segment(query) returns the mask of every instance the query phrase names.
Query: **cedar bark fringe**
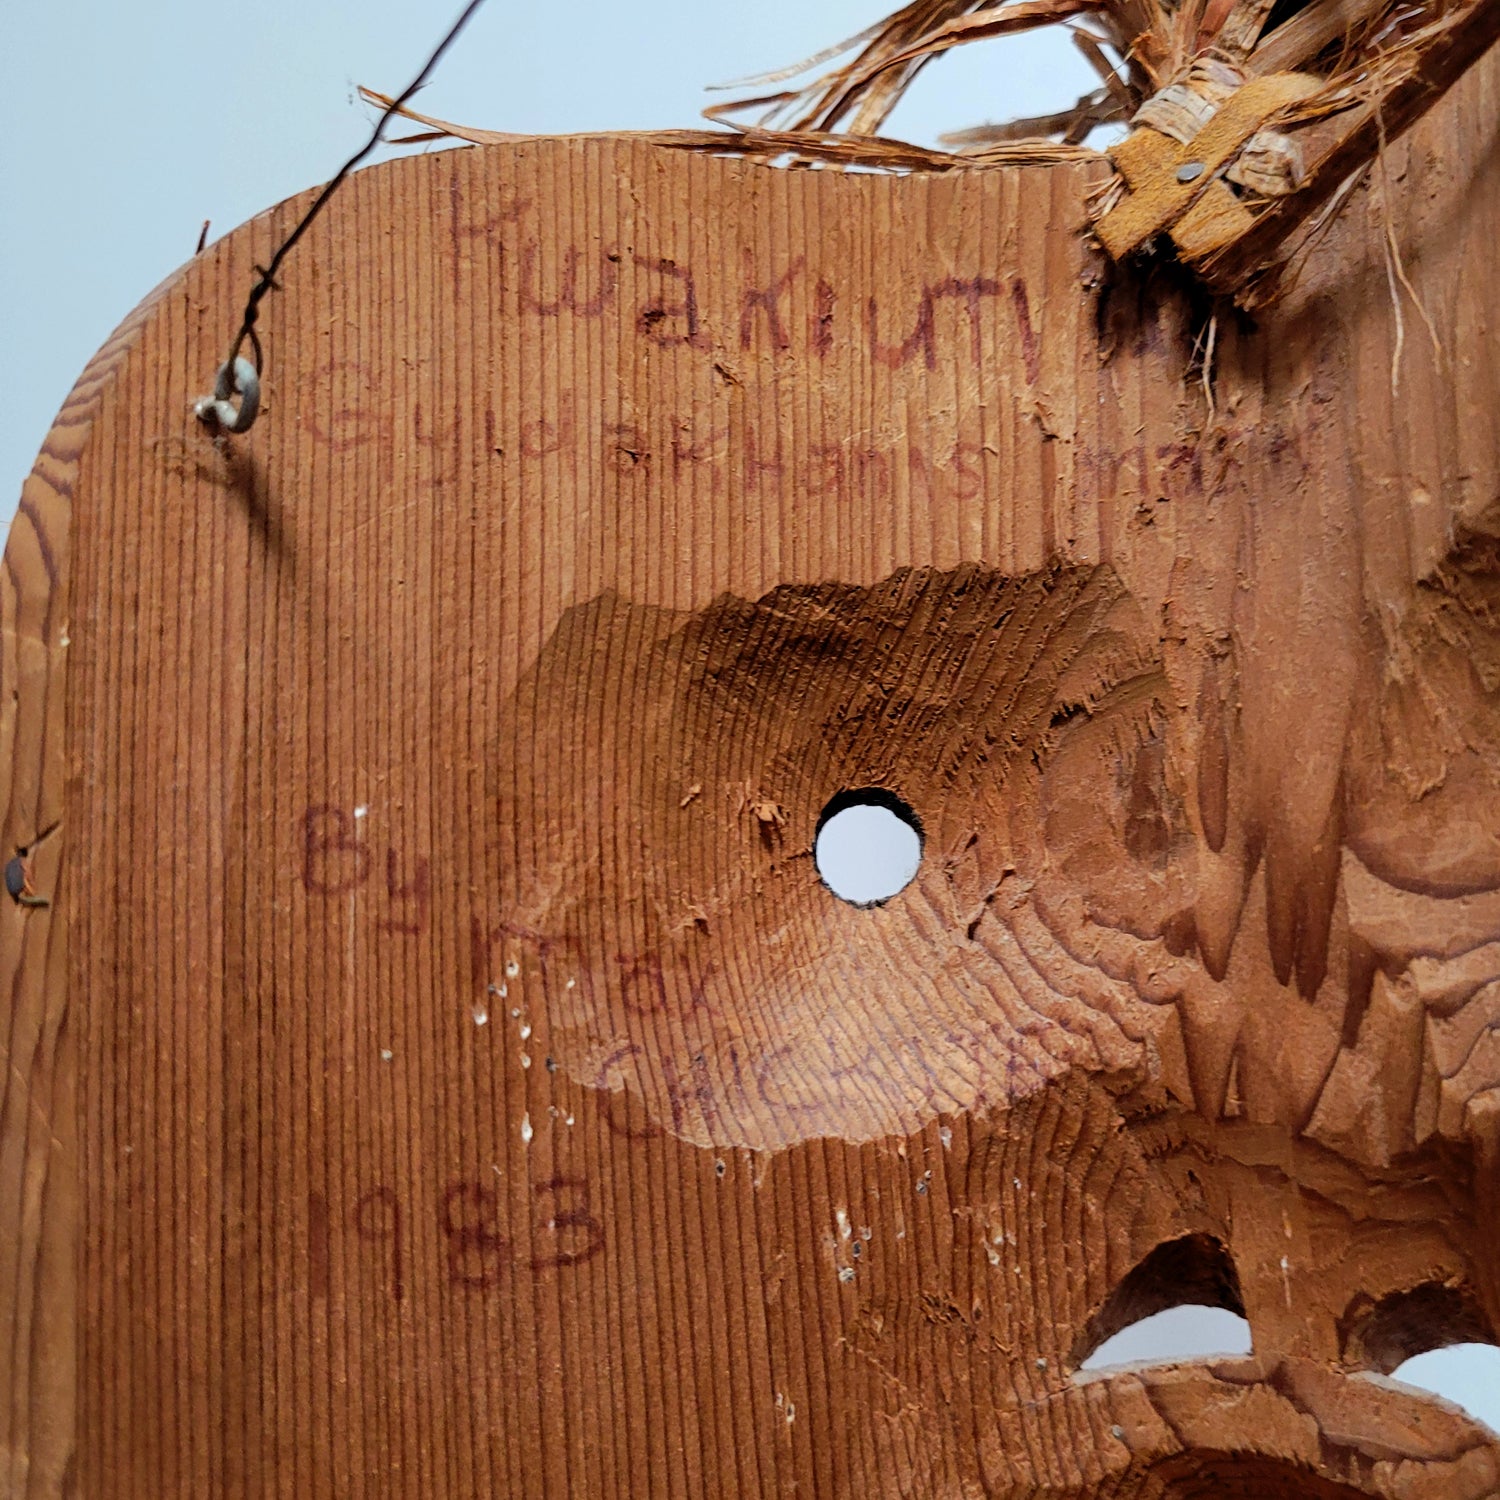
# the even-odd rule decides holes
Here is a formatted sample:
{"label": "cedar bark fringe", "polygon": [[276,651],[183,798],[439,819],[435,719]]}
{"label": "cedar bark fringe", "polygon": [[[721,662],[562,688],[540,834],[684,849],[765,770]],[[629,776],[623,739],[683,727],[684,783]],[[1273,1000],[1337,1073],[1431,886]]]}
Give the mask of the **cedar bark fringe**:
{"label": "cedar bark fringe", "polygon": [[[1106,244],[1117,259],[1161,242],[1177,220],[1207,214],[1219,192],[1216,225],[1173,235],[1176,253],[1214,290],[1249,308],[1275,299],[1306,249],[1350,195],[1380,150],[1433,106],[1500,35],[1500,0],[1036,0],[914,0],[865,31],[803,62],[728,87],[771,90],[710,107],[704,114],[722,128],[649,133],[661,145],[785,163],[928,172],[1106,158],[1085,144],[1097,127],[1127,122],[1190,146],[1195,133],[1243,83],[1296,73],[1308,84],[1296,101],[1272,110],[1172,208],[1168,221]],[[891,113],[920,71],[944,52],[970,42],[1063,24],[1100,77],[1100,86],[1058,112],[968,128],[942,138],[947,150],[925,148],[880,134]],[[507,133],[473,129],[402,110],[429,129],[405,139],[410,144],[445,138],[485,144],[518,139]],[[1096,224],[1129,197],[1133,186],[1115,164],[1117,174],[1103,185],[1093,208]],[[843,58],[801,87],[775,87]],[[362,88],[368,102],[387,107],[388,97]]]}

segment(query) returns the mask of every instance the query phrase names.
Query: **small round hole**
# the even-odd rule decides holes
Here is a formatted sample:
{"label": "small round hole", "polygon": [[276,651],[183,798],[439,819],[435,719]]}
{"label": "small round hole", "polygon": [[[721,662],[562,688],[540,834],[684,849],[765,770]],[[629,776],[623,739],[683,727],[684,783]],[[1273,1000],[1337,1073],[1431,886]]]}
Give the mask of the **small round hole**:
{"label": "small round hole", "polygon": [[921,861],[922,839],[920,823],[912,809],[897,796],[878,787],[840,793],[830,801],[819,820],[814,849],[817,870],[825,883],[841,900],[860,907],[875,906],[899,893],[914,877]]}

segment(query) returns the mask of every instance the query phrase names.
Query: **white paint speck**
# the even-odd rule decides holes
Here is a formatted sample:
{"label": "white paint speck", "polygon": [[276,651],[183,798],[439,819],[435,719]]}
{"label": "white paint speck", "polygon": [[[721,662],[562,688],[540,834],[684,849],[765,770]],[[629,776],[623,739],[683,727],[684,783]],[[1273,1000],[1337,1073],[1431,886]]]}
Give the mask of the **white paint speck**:
{"label": "white paint speck", "polygon": [[524,1052],[520,1054],[520,1064],[523,1069],[529,1069],[532,1064],[532,1060],[529,1054]]}
{"label": "white paint speck", "polygon": [[518,962],[514,960],[510,960],[506,965],[505,973],[509,977],[516,977],[520,971],[520,967]]}
{"label": "white paint speck", "polygon": [[528,1144],[532,1141],[534,1134],[533,1127],[528,1113],[523,1116],[520,1128],[520,1133],[523,1143]]}
{"label": "white paint speck", "polygon": [[847,1266],[840,1268],[838,1275],[838,1280],[842,1283],[846,1284],[852,1282],[855,1278],[855,1271],[853,1267]]}
{"label": "white paint speck", "polygon": [[[521,1011],[519,1007],[513,1007],[510,1011],[510,1015],[512,1019],[518,1019],[521,1015]],[[503,986],[502,988],[502,994],[504,993]]]}
{"label": "white paint speck", "polygon": [[846,1240],[851,1237],[852,1231],[847,1212],[842,1208],[837,1208],[836,1213],[839,1237]]}
{"label": "white paint speck", "polygon": [[504,985],[497,985],[492,982],[487,986],[487,991],[490,995],[502,999],[506,997],[506,989]]}
{"label": "white paint speck", "polygon": [[368,805],[360,805],[354,809],[353,813],[354,819],[362,819],[366,817],[368,813]]}
{"label": "white paint speck", "polygon": [[571,991],[576,988],[576,978],[569,978],[566,984],[566,989]]}
{"label": "white paint speck", "polygon": [[487,1010],[481,1006],[475,1006],[473,1010],[473,1018],[475,1025],[481,1027],[487,1024],[489,1019]]}
{"label": "white paint speck", "polygon": [[1023,1187],[1022,1180],[1018,1177],[1013,1177],[1013,1185],[1014,1189],[1019,1190]]}
{"label": "white paint speck", "polygon": [[381,1049],[380,1055],[382,1060],[387,1063],[393,1061],[393,1052],[389,1049]]}
{"label": "white paint speck", "polygon": [[575,1118],[572,1114],[568,1114],[565,1121],[567,1126],[572,1127],[575,1123]]}
{"label": "white paint speck", "polygon": [[953,1133],[951,1128],[946,1125],[940,1128],[939,1136],[942,1146],[946,1149],[951,1148]]}
{"label": "white paint speck", "polygon": [[991,1266],[999,1266],[1001,1262],[1001,1258],[998,1252],[990,1246],[986,1244],[985,1248],[987,1257]]}
{"label": "white paint speck", "polygon": [[519,1032],[519,1037],[524,1042],[532,1035],[532,1028],[530,1024],[524,1022],[520,1025]]}

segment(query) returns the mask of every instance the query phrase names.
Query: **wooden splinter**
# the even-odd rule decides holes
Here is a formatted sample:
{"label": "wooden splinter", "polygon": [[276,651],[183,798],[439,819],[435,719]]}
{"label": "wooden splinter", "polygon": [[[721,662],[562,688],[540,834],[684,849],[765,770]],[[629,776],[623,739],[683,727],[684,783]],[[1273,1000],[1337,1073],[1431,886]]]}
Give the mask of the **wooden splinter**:
{"label": "wooden splinter", "polygon": [[[250,276],[306,205],[286,204],[216,244],[134,315],[83,377],[28,480],[0,588],[0,731],[12,849],[57,823],[37,855],[50,909],[0,908],[9,1013],[0,1112],[0,1494],[22,1497],[742,1495],[1479,1499],[1500,1494],[1500,1440],[1467,1416],[1378,1378],[1429,1343],[1495,1339],[1500,1322],[1500,639],[1500,461],[1490,249],[1500,232],[1492,59],[1390,152],[1384,200],[1362,189],[1262,321],[1218,323],[1211,418],[1190,356],[1204,316],[1171,279],[1109,270],[1087,236],[1088,163],[899,177],[785,171],[624,140],[512,143],[389,163],[353,178],[305,243],[314,266],[266,303],[267,411],[249,434],[216,448],[190,412]],[[825,810],[862,787],[909,807],[923,834],[916,877],[883,905],[844,903],[819,878],[812,847]],[[1079,1368],[1105,1338],[1148,1312],[1195,1298],[1244,1312],[1251,1356],[1094,1374]],[[1394,386],[1386,224],[1447,358],[1408,338]]]}

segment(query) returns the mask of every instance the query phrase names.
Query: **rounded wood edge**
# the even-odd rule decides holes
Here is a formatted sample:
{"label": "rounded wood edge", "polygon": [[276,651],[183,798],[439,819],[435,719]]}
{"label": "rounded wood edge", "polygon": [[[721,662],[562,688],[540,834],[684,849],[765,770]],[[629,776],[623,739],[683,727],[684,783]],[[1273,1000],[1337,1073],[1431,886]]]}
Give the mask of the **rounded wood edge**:
{"label": "rounded wood edge", "polygon": [[[25,602],[42,610],[43,625],[34,638],[56,654],[46,660],[46,683],[65,684],[68,606],[68,575],[66,565],[72,525],[72,486],[97,415],[138,336],[167,294],[178,288],[187,268],[171,277],[137,308],[89,365],[59,419],[38,462],[38,470],[51,463],[59,466],[45,478],[46,498],[55,505],[56,534],[62,538],[62,547],[52,554],[52,566],[41,565],[45,587],[25,595]],[[28,1461],[25,1449],[10,1447],[11,1433],[6,1433],[6,1446],[0,1449],[0,1460],[10,1465],[13,1452],[24,1464],[15,1493],[26,1495],[71,1492],[71,1463],[65,1460],[61,1467],[47,1468],[42,1461],[47,1454],[71,1451],[71,1405],[59,1400],[53,1408],[60,1414],[67,1412],[69,1437],[65,1446],[52,1442],[52,1427],[48,1425],[46,1450],[33,1443]],[[60,1238],[67,1211],[73,1212],[61,1261],[71,1266],[71,1249],[76,1231],[76,1155],[65,1153],[64,1145],[72,1138],[57,1130],[54,1123],[47,1169],[49,1188],[43,1195],[45,1211],[51,1213],[55,1198],[58,1210],[47,1226],[57,1225]],[[43,995],[44,1003],[49,996],[55,1001],[58,1045],[52,1072],[53,1080],[64,1080],[71,1091],[73,1076],[65,1024],[66,971],[64,962],[49,962],[43,965],[44,972],[57,986]],[[77,1339],[71,1317],[32,1319],[37,1327],[44,1329],[56,1357],[47,1359],[46,1372],[59,1371],[59,1386],[64,1372],[71,1381]],[[52,925],[50,912],[32,910],[22,914],[28,924],[48,935],[47,951],[63,952],[62,924]],[[33,1396],[14,1387],[0,1387],[10,1399],[6,1408],[10,1412],[37,1410],[44,1397],[40,1383],[35,1383]],[[44,851],[54,880],[61,862],[62,832],[60,827],[46,839]],[[71,1093],[63,1101],[54,1083],[52,1120],[67,1119],[70,1129],[76,1102]],[[249,242],[244,238],[255,225],[264,223],[268,216],[261,216],[218,243],[222,247],[230,244],[241,248]],[[61,443],[54,444],[54,438],[71,421],[73,447],[70,451]],[[47,883],[48,869],[40,858],[36,876],[41,891],[56,891]],[[57,766],[66,765],[61,753],[66,734],[48,737],[56,742]],[[0,951],[9,951],[7,934],[0,931]],[[7,577],[15,577],[9,547],[7,551]],[[21,1284],[17,1276],[15,1306],[19,1309]],[[59,801],[65,775],[60,769],[58,773]],[[45,712],[36,721],[43,726],[50,722]],[[58,1476],[53,1488],[47,1488],[52,1473]],[[16,1360],[12,1369],[26,1368],[24,1361]],[[59,933],[56,943],[49,941],[52,931]],[[6,1470],[0,1470],[0,1481],[10,1477]],[[509,152],[514,147],[483,148]],[[61,705],[63,694],[58,690],[54,699]],[[67,1186],[71,1172],[75,1186],[69,1190]],[[1377,1490],[1361,1490],[1356,1493],[1383,1493]],[[66,1104],[67,1109],[59,1112],[57,1104]],[[64,1307],[71,1316],[71,1300]],[[12,1072],[7,1081],[12,1084],[16,1075]],[[18,951],[31,951],[22,943]],[[8,1130],[12,1115],[5,1116]],[[50,1183],[60,1184],[54,1193]],[[38,832],[49,825],[37,824]],[[30,1368],[39,1368],[35,1358]],[[33,560],[33,580],[37,562]],[[33,1086],[32,1103],[37,1096]],[[34,474],[29,489],[38,477]],[[16,1034],[13,1018],[12,1037]],[[59,484],[59,473],[65,477]]]}
{"label": "rounded wood edge", "polygon": [[25,876],[25,898],[0,900],[0,980],[6,994],[4,1048],[8,1065],[0,1073],[0,1215],[15,1228],[0,1241],[0,1346],[12,1351],[0,1364],[0,1493],[15,1500],[41,1500],[74,1493],[77,1374],[77,1258],[80,1217],[77,1026],[70,1021],[64,863],[68,768],[67,695],[75,489],[96,419],[142,332],[189,273],[192,261],[172,272],[138,303],[86,365],[55,418],[26,480],[7,538],[0,580],[0,775],[6,784],[2,860]]}

